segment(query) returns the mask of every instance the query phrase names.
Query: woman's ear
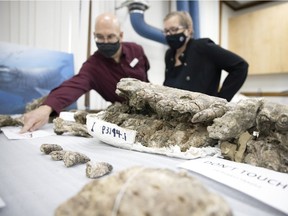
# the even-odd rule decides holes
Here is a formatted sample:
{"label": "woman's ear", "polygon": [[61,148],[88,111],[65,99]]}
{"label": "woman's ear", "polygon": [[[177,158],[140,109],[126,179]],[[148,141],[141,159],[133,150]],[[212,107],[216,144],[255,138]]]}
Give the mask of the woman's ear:
{"label": "woman's ear", "polygon": [[186,36],[189,37],[187,36],[192,36],[192,30],[189,28],[184,31]]}

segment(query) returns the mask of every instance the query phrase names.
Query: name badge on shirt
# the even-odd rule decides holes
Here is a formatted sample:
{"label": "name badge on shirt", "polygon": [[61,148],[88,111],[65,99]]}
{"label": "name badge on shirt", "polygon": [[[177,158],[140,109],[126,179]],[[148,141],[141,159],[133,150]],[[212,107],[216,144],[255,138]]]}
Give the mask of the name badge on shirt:
{"label": "name badge on shirt", "polygon": [[139,61],[137,58],[134,58],[130,63],[130,67],[134,68]]}

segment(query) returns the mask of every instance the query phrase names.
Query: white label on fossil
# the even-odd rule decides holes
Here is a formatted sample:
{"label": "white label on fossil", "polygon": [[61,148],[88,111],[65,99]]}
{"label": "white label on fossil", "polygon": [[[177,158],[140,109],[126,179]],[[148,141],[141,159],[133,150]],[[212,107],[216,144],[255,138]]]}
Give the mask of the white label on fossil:
{"label": "white label on fossil", "polygon": [[[96,120],[87,118],[87,120],[88,131],[91,135],[96,137],[100,139],[101,141],[106,142],[110,144],[116,144],[114,143],[121,144],[132,144],[135,142],[136,132],[135,130],[131,130],[120,127],[115,124],[110,123],[99,119]],[[91,122],[88,123],[88,121],[93,121]]]}
{"label": "white label on fossil", "polygon": [[183,163],[178,166],[201,174],[249,195],[267,204],[288,214],[288,207],[287,203],[288,193],[288,174],[266,169],[267,168],[256,167],[248,164],[238,163],[223,159],[211,157],[212,158],[204,158],[192,160]]}

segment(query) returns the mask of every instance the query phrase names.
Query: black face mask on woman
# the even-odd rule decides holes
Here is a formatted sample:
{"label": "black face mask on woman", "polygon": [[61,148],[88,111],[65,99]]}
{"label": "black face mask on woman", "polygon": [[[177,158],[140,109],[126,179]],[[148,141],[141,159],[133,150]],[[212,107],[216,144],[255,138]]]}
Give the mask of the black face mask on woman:
{"label": "black face mask on woman", "polygon": [[96,41],[96,45],[100,53],[104,56],[110,58],[117,52],[120,47],[120,43],[119,41],[115,43],[97,43]]}
{"label": "black face mask on woman", "polygon": [[168,44],[171,48],[171,49],[175,49],[174,50],[178,49],[182,46],[183,46],[185,42],[187,37],[186,36],[183,32],[181,33],[170,35],[168,35],[166,36],[166,40]]}

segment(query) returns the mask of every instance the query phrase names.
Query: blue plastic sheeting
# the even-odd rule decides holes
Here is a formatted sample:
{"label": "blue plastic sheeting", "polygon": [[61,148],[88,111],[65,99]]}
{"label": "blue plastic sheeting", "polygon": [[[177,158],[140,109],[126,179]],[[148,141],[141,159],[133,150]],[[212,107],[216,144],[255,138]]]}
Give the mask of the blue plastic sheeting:
{"label": "blue plastic sheeting", "polygon": [[[48,94],[51,90],[59,85],[64,81],[68,79],[74,75],[74,66],[73,55],[63,52],[32,48],[15,44],[0,42],[0,114],[20,114],[24,112],[27,104],[33,100],[39,98]],[[76,103],[69,107],[71,109],[76,108]]]}

